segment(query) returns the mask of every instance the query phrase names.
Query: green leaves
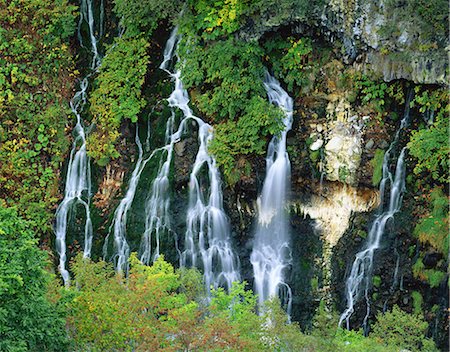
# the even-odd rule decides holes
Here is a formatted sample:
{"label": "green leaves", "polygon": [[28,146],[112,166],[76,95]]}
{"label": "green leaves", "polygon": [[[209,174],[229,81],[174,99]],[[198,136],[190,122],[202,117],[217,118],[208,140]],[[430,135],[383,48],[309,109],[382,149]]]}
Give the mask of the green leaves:
{"label": "green leaves", "polygon": [[58,316],[57,307],[46,299],[47,287],[51,277],[44,269],[47,257],[46,253],[37,247],[37,242],[31,229],[32,224],[20,218],[15,208],[4,208],[0,206],[0,302],[2,302],[0,310],[0,351],[66,351],[67,341],[62,316]]}
{"label": "green leaves", "polygon": [[375,152],[374,156],[370,163],[373,168],[372,183],[373,186],[378,186],[381,180],[383,175],[381,174],[383,173],[382,169],[385,152],[384,150],[380,149],[376,149]]}
{"label": "green leaves", "polygon": [[415,97],[410,107],[418,107],[420,112],[425,114],[430,113],[435,116],[435,121],[428,127],[423,127],[418,130],[412,132],[408,146],[411,155],[418,159],[414,169],[414,174],[428,174],[436,181],[446,183],[450,181],[449,170],[450,165],[449,156],[450,148],[448,140],[449,133],[448,115],[450,111],[450,105],[448,102],[448,93],[446,89],[440,89],[432,91],[425,90],[421,92],[417,87]]}
{"label": "green leaves", "polygon": [[[73,62],[68,44],[64,41],[73,34],[76,23],[74,11],[76,7],[68,4],[66,0],[55,1],[43,0],[22,0],[5,2],[0,7],[0,86],[0,192],[7,204],[17,205],[19,212],[34,222],[34,227],[42,232],[51,231],[52,208],[55,204],[58,191],[57,176],[62,158],[68,146],[65,131],[68,121],[68,102],[72,93],[72,77]],[[44,176],[44,170],[51,170],[51,172]]]}
{"label": "green leaves", "polygon": [[145,33],[145,36],[150,37],[153,32],[158,26],[159,22],[165,20],[172,21],[176,19],[182,7],[182,1],[178,0],[146,0],[129,2],[125,0],[114,0],[114,11],[121,19],[122,25],[126,28],[125,37],[132,37]]}
{"label": "green leaves", "polygon": [[387,312],[383,314],[378,314],[376,323],[373,327],[373,333],[370,335],[377,339],[381,340],[384,344],[412,351],[437,351],[437,350],[432,341],[425,338],[428,326],[428,323],[424,321],[422,316],[408,314],[400,309],[398,306],[394,306],[391,312]]}
{"label": "green leaves", "polygon": [[431,211],[423,216],[417,224],[414,230],[414,236],[417,237],[422,244],[428,244],[435,250],[441,253],[445,256],[448,252],[449,248],[448,235],[448,227],[449,223],[448,214],[448,199],[444,194],[441,189],[436,187],[430,192],[430,200],[426,206],[427,210],[431,208]]}
{"label": "green leaves", "polygon": [[[283,112],[261,97],[255,97],[249,101],[244,114],[236,121],[229,120],[215,126],[214,137],[209,146],[209,150],[215,157],[219,165],[221,165],[225,176],[229,184],[233,184],[237,182],[241,176],[250,174],[251,169],[249,165],[239,160],[239,156],[255,154],[260,155],[264,154],[268,137],[280,133],[282,129]],[[239,166],[236,164],[241,163]]]}
{"label": "green leaves", "polygon": [[224,119],[229,119],[233,120],[243,113],[250,99],[254,96],[266,96],[263,85],[264,69],[262,61],[263,51],[254,43],[248,43],[231,38],[227,40],[216,42],[205,47],[195,40],[189,41],[183,41],[180,45],[181,66],[183,77],[183,82],[186,88],[195,88],[201,94],[194,94],[193,99],[200,111],[214,121],[220,121]]}
{"label": "green leaves", "polygon": [[190,1],[191,5],[195,14],[195,20],[199,25],[199,29],[203,30],[201,35],[206,39],[213,40],[228,35],[238,30],[244,22],[244,14],[252,3],[248,0],[225,0],[213,1],[201,0],[199,1]]}
{"label": "green leaves", "polygon": [[134,123],[145,104],[145,100],[141,96],[141,89],[144,83],[149,57],[147,53],[148,43],[142,36],[133,38],[117,38],[104,59],[98,76],[95,82],[95,88],[92,93],[90,110],[93,115],[96,129],[88,138],[87,143],[88,154],[101,165],[107,164],[110,158],[116,158],[120,155],[114,146],[120,135],[118,130],[122,120],[128,118]]}

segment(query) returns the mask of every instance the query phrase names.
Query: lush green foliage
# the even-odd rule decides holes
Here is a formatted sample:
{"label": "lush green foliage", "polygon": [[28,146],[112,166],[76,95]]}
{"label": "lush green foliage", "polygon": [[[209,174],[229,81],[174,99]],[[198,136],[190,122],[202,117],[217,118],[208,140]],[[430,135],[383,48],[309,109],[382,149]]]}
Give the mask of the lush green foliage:
{"label": "lush green foliage", "polygon": [[141,37],[133,38],[117,38],[107,54],[103,60],[100,72],[95,82],[95,88],[92,93],[90,110],[92,114],[96,128],[94,132],[89,135],[87,143],[88,154],[101,165],[107,164],[110,158],[116,158],[120,155],[114,146],[120,134],[118,130],[123,119],[128,118],[133,122],[137,122],[137,116],[145,105],[145,101],[141,96],[141,88],[143,84],[149,59],[147,52],[148,44],[146,40]]}
{"label": "lush green foliage", "polygon": [[434,249],[441,253],[445,256],[449,249],[448,236],[448,198],[445,196],[440,188],[434,188],[430,194],[430,201],[428,208],[432,209],[430,213],[425,215],[417,225],[414,230],[414,234],[419,240],[422,243],[431,245]]}
{"label": "lush green foliage", "polygon": [[47,232],[50,227],[53,206],[57,202],[59,169],[68,145],[65,135],[65,128],[68,120],[69,110],[68,100],[71,95],[73,62],[67,44],[69,36],[73,33],[75,26],[74,6],[68,5],[67,1],[31,0],[0,1],[0,196],[8,204],[17,206],[19,211],[34,223],[35,227]]}
{"label": "lush green foliage", "polygon": [[428,283],[431,288],[437,288],[442,282],[446,278],[446,273],[442,271],[433,269],[427,269],[423,261],[423,255],[417,259],[412,268],[414,277],[415,277]]}
{"label": "lush green foliage", "polygon": [[194,37],[190,40],[182,42],[180,50],[183,81],[186,87],[192,89],[192,100],[201,113],[209,119],[219,123],[215,125],[215,134],[210,146],[210,150],[216,158],[223,171],[228,182],[233,185],[244,175],[250,173],[251,169],[250,165],[243,156],[253,154],[264,154],[267,141],[266,137],[277,133],[281,130],[282,122],[282,112],[267,101],[263,84],[264,68],[262,61],[263,52],[256,44],[243,42],[232,38],[210,44],[205,47],[201,46],[199,38]]}
{"label": "lush green foliage", "polygon": [[231,38],[224,41],[219,41],[205,47],[193,46],[190,42],[186,42],[180,50],[182,75],[183,83],[187,89],[196,87],[197,91],[193,95],[193,102],[204,115],[215,121],[220,121],[226,118],[233,120],[244,113],[248,103],[254,96],[266,97],[263,84],[264,68],[262,61],[263,52],[256,44],[239,41]]}
{"label": "lush green foliage", "polygon": [[414,169],[414,174],[420,174],[424,172],[430,175],[434,180],[445,183],[450,180],[449,175],[450,160],[449,158],[450,150],[448,137],[450,133],[448,119],[448,115],[450,112],[450,108],[448,92],[444,89],[432,91],[425,90],[421,92],[419,86],[416,90],[416,96],[411,106],[417,105],[421,113],[432,112],[435,116],[435,121],[429,128],[422,128],[412,133],[408,146],[411,155],[417,159],[417,163]]}
{"label": "lush green foliage", "polygon": [[165,19],[174,20],[179,13],[182,7],[182,2],[179,0],[148,0],[138,1],[114,0],[114,11],[121,20],[121,24],[126,28],[125,36],[130,37],[144,33],[149,37],[158,26],[160,21]]}
{"label": "lush green foliage", "polygon": [[371,164],[373,168],[372,182],[373,186],[378,186],[382,178],[383,174],[382,168],[384,157],[385,151],[381,149],[376,149],[375,152],[373,159],[371,160]]}
{"label": "lush green foliage", "polygon": [[264,45],[266,52],[270,59],[274,73],[280,80],[287,84],[288,90],[292,92],[294,90],[294,86],[300,88],[309,84],[309,75],[312,71],[312,54],[313,50],[311,38],[303,38],[297,39],[290,37],[284,40],[277,36],[276,37],[269,39]]}
{"label": "lush green foliage", "polygon": [[428,323],[424,321],[422,316],[408,314],[401,310],[398,306],[394,306],[391,312],[377,315],[377,321],[373,328],[373,333],[370,335],[387,345],[395,346],[399,348],[407,349],[411,351],[437,351],[432,340],[424,338],[425,335],[428,328]]}
{"label": "lush green foliage", "polygon": [[50,280],[50,274],[43,268],[48,264],[46,252],[39,249],[32,230],[32,224],[20,218],[14,208],[4,208],[0,206],[0,342],[0,350],[13,352],[26,351],[64,351],[68,342],[64,328],[64,320],[55,307],[46,296],[47,286]]}
{"label": "lush green foliage", "polygon": [[[128,278],[115,274],[111,266],[103,262],[94,263],[79,256],[73,264],[76,285],[64,294],[69,313],[68,325],[75,349],[96,351],[111,350],[129,351],[133,350],[170,351],[190,350],[195,351],[331,351],[397,351],[399,347],[424,346],[424,351],[434,351],[426,348],[434,345],[423,336],[427,325],[418,318],[396,311],[379,317],[376,326],[376,339],[363,337],[362,332],[336,330],[337,316],[326,311],[322,304],[314,321],[314,329],[311,334],[302,333],[298,324],[288,322],[288,318],[277,300],[268,301],[260,317],[255,313],[256,299],[252,292],[244,289],[244,283],[236,283],[228,294],[223,289],[213,290],[210,304],[205,306],[205,294],[200,274],[192,269],[176,270],[161,257],[150,267],[142,265],[132,254],[130,274]],[[399,323],[405,324],[398,328],[399,336],[384,331]],[[411,328],[416,328],[414,336],[410,336]]]}
{"label": "lush green foliage", "polygon": [[214,154],[219,165],[221,165],[228,182],[232,184],[236,183],[243,175],[250,176],[251,168],[245,159],[239,159],[240,156],[253,154],[262,155],[265,151],[267,141],[260,136],[274,135],[280,133],[281,121],[283,116],[281,111],[274,106],[267,103],[267,101],[259,97],[255,97],[249,101],[244,114],[238,121],[229,120],[216,126],[214,138],[210,143],[209,150]]}
{"label": "lush green foliage", "polygon": [[187,350],[220,351],[227,347],[236,350],[248,350],[247,346],[253,343],[246,334],[252,334],[255,323],[259,318],[253,313],[255,298],[240,285],[235,286],[229,295],[220,290],[216,291],[208,308],[191,299],[198,296],[198,287],[193,287],[185,282],[198,282],[198,274],[175,271],[173,267],[161,257],[151,266],[145,266],[139,263],[135,256],[131,257],[130,276],[126,279],[113,273],[112,268],[104,262],[94,263],[84,259],[79,255],[73,266],[77,288],[73,288],[75,297],[70,303],[69,320],[70,332],[78,349],[89,349],[94,351],[107,350],[133,350],[170,351]]}
{"label": "lush green foliage", "polygon": [[244,15],[249,8],[252,1],[248,0],[241,1],[239,0],[223,0],[215,1],[202,0],[198,1],[190,1],[192,8],[192,10],[195,15],[193,19],[196,24],[196,30],[202,30],[202,36],[206,39],[216,39],[219,37],[228,35],[238,30],[242,26],[244,19]]}

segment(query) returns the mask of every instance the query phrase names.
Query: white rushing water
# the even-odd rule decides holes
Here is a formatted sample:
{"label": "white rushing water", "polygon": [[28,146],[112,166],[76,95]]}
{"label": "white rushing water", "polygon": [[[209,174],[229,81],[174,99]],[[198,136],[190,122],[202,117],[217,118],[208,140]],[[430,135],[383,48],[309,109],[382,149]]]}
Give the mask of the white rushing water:
{"label": "white rushing water", "polygon": [[[173,150],[175,142],[179,140],[181,136],[181,129],[174,134],[175,115],[174,106],[171,102],[175,99],[173,97],[176,93],[176,89],[168,99],[169,105],[172,109],[172,113],[166,124],[165,139],[166,145],[161,149],[165,151],[165,160],[162,155],[157,174],[152,184],[151,191],[146,203],[145,208],[146,217],[145,224],[145,230],[141,240],[140,257],[141,262],[148,264],[159,256],[160,252],[160,235],[165,231],[170,232],[170,191],[169,176],[173,155]],[[159,68],[165,71],[171,75],[171,71],[168,71],[168,67],[173,58],[175,45],[177,41],[177,29],[175,28],[172,32],[166,44],[163,55],[164,59]],[[154,238],[155,247],[152,251],[152,240]]]}
{"label": "white rushing water", "polygon": [[[169,176],[173,153],[173,147],[174,143],[171,142],[171,137],[173,133],[174,117],[173,112],[172,115],[168,120],[166,128],[166,146],[162,148],[166,153],[166,158],[161,160],[158,172],[153,182],[150,195],[145,206],[145,212],[146,216],[144,233],[141,240],[140,259],[143,263],[148,264],[159,256],[160,252],[160,236],[163,231],[170,231],[170,191]],[[154,238],[156,246],[152,252],[152,238]]]}
{"label": "white rushing water", "polygon": [[[152,186],[152,193],[146,206],[148,214],[146,228],[141,246],[141,260],[146,262],[159,255],[159,231],[170,229],[169,207],[170,203],[169,194],[169,171],[173,156],[173,147],[180,139],[188,121],[195,121],[198,127],[198,138],[199,148],[190,177],[189,188],[189,203],[186,219],[185,247],[180,259],[181,266],[188,267],[194,266],[203,270],[206,289],[219,286],[230,289],[232,282],[240,280],[238,258],[234,253],[231,246],[229,223],[223,209],[220,175],[214,158],[208,154],[207,146],[213,135],[213,128],[198,117],[194,116],[189,106],[188,92],[183,88],[180,71],[170,72],[167,68],[174,58],[177,39],[177,32],[175,28],[168,41],[164,53],[164,60],[160,67],[168,73],[174,81],[174,89],[167,101],[172,111],[172,115],[167,124],[166,131],[166,139],[168,143],[164,148],[166,152],[166,159],[162,163]],[[174,132],[175,112],[178,108],[183,114],[178,130]],[[151,247],[151,233],[155,234],[156,247],[152,254]]]}
{"label": "white rushing water", "polygon": [[382,179],[380,183],[379,190],[381,199],[378,213],[370,228],[367,239],[363,249],[357,253],[349,276],[346,282],[346,293],[347,307],[340,317],[339,324],[340,327],[345,320],[347,329],[350,329],[350,318],[359,299],[364,295],[366,302],[366,314],[363,323],[364,328],[367,328],[367,321],[370,314],[370,301],[369,292],[371,285],[371,279],[372,275],[374,254],[376,250],[380,248],[381,239],[385,231],[386,225],[393,220],[394,215],[400,210],[402,195],[405,188],[405,148],[401,149],[396,164],[394,174],[390,170],[390,164],[402,130],[406,127],[409,119],[409,104],[413,95],[410,93],[407,99],[403,118],[392,142],[384,156],[382,168]]}
{"label": "white rushing water", "polygon": [[266,174],[261,195],[258,199],[258,224],[250,260],[253,266],[255,291],[258,297],[260,305],[269,298],[277,296],[286,307],[289,315],[291,306],[292,296],[291,290],[285,281],[285,274],[291,262],[291,256],[289,226],[289,220],[286,214],[286,205],[290,179],[290,163],[286,147],[286,136],[292,125],[293,113],[293,100],[282,88],[277,80],[267,73],[264,84],[267,91],[269,101],[282,109],[285,115],[283,122],[285,127],[279,136],[274,136],[269,144],[266,161]]}
{"label": "white rushing water", "polygon": [[112,223],[110,227],[108,235],[105,240],[103,251],[104,257],[106,259],[108,255],[107,250],[108,252],[109,239],[112,233],[114,242],[114,250],[113,261],[118,272],[127,272],[128,264],[128,260],[130,252],[130,248],[128,244],[126,236],[127,214],[130,209],[135,196],[140,177],[146,165],[158,150],[156,150],[149,156],[145,160],[143,157],[143,148],[139,136],[138,124],[136,124],[136,133],[135,140],[138,150],[138,158],[131,176],[126,194],[119,204],[115,211]]}
{"label": "white rushing water", "polygon": [[100,57],[97,44],[98,40],[95,34],[97,29],[100,37],[103,33],[104,9],[102,0],[100,8],[100,17],[98,25],[97,23],[98,29],[96,26],[94,15],[94,0],[80,0],[80,6],[79,10],[80,16],[78,24],[78,39],[81,46],[86,48],[82,35],[81,30],[84,22],[85,24],[86,22],[89,33],[88,33],[90,44],[88,49],[91,53],[92,57],[91,65],[91,69],[94,70],[100,66],[101,62],[101,57]]}
{"label": "white rushing water", "polygon": [[[64,197],[56,212],[55,228],[56,238],[56,248],[59,254],[59,270],[66,285],[69,285],[69,273],[66,268],[66,238],[69,215],[76,205],[80,204],[84,207],[86,216],[84,234],[84,256],[89,257],[91,253],[93,233],[89,207],[91,195],[91,182],[90,161],[87,155],[86,148],[86,135],[82,123],[81,114],[87,100],[88,80],[91,72],[81,81],[79,90],[76,92],[70,103],[71,110],[76,117],[77,122],[72,132],[74,140],[70,155],[65,185]],[[91,68],[94,72],[100,64],[101,60],[97,46],[97,40],[95,36],[95,23],[93,13],[93,0],[81,0],[80,9],[80,17],[78,25],[78,39],[83,47],[83,42],[81,34],[81,27],[86,21],[91,43],[90,50],[92,57],[92,63]]]}

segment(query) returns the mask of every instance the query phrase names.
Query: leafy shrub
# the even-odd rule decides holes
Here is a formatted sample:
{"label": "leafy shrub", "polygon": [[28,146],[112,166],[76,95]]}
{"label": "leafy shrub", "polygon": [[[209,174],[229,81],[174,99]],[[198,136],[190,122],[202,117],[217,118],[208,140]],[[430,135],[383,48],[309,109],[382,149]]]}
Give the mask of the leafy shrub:
{"label": "leafy shrub", "polygon": [[449,172],[450,162],[448,157],[450,150],[448,139],[449,133],[448,114],[450,111],[450,105],[448,102],[448,93],[444,90],[438,90],[431,92],[425,91],[421,93],[416,88],[416,96],[411,105],[414,106],[418,105],[420,112],[424,113],[430,111],[435,114],[435,121],[430,127],[421,129],[412,132],[408,146],[411,155],[418,159],[414,169],[414,174],[421,174],[430,175],[432,179],[444,183],[449,182]]}
{"label": "leafy shrub", "polygon": [[67,347],[67,338],[64,327],[64,320],[54,305],[46,298],[47,286],[50,280],[50,274],[44,269],[47,264],[47,254],[38,248],[32,229],[32,224],[20,218],[14,208],[4,208],[0,206],[0,303],[0,351],[64,351]]}
{"label": "leafy shrub", "polygon": [[51,232],[52,211],[58,199],[58,181],[60,166],[68,147],[65,131],[70,113],[68,101],[72,95],[73,71],[74,64],[68,44],[68,38],[73,34],[75,27],[75,6],[69,5],[66,0],[57,1],[43,0],[22,0],[18,1],[1,1],[0,6],[0,189],[0,196],[10,205],[17,205],[18,211],[33,223],[34,228],[42,232]]}
{"label": "leafy shrub", "polygon": [[[271,351],[321,351],[325,352],[334,350],[334,346],[327,336],[318,334],[302,334],[299,324],[295,322],[289,323],[286,313],[281,307],[278,299],[271,299],[265,303],[263,316],[265,322],[263,325],[263,336],[261,339],[264,344],[264,350]],[[332,330],[336,330],[334,325]]]}
{"label": "leafy shrub", "polygon": [[251,2],[250,0],[221,0],[212,2],[205,0],[201,0],[197,1],[189,1],[191,7],[194,15],[193,20],[202,31],[202,36],[206,39],[214,39],[231,34],[239,29],[243,23],[244,19],[243,15],[248,9]]}
{"label": "leafy shrub", "polygon": [[114,11],[121,20],[122,24],[126,29],[125,35],[130,37],[138,35],[144,32],[148,36],[150,37],[152,33],[157,27],[160,21],[165,19],[174,20],[180,11],[182,6],[182,2],[178,0],[151,0],[135,1],[131,2],[123,0],[114,0]]}
{"label": "leafy shrub", "polygon": [[220,289],[213,292],[213,296],[209,307],[205,307],[191,298],[198,296],[198,288],[186,283],[198,282],[198,272],[187,273],[191,270],[184,269],[180,277],[180,272],[175,271],[172,265],[164,261],[161,255],[152,266],[145,266],[138,261],[134,253],[130,258],[130,276],[126,278],[114,273],[113,268],[104,262],[95,263],[83,258],[81,254],[76,259],[72,267],[75,274],[76,288],[71,288],[75,297],[69,304],[69,314],[68,325],[76,348],[84,350],[130,350],[161,351],[196,350],[219,351],[227,347],[237,350],[249,350],[248,346],[259,342],[251,337],[257,329],[259,318],[254,312],[255,299],[251,292],[245,292],[243,284],[234,286],[229,295]]}
{"label": "leafy shrub", "polygon": [[432,208],[431,212],[426,215],[419,221],[414,230],[414,236],[418,238],[421,243],[431,245],[436,250],[444,255],[448,253],[449,246],[448,239],[448,198],[445,196],[440,188],[434,188],[430,194],[430,201],[427,208]]}
{"label": "leafy shrub", "polygon": [[264,68],[262,61],[263,51],[255,43],[248,43],[231,38],[227,40],[216,42],[204,47],[194,41],[182,41],[180,49],[180,55],[182,59],[179,64],[182,72],[182,79],[186,88],[196,88],[192,98],[198,109],[210,119],[220,121],[227,118],[233,120],[239,117],[245,110],[250,100],[255,96],[265,97],[265,92],[263,84]]}
{"label": "leafy shrub", "polygon": [[96,129],[88,138],[87,143],[88,155],[104,166],[112,158],[116,158],[120,155],[115,148],[115,144],[120,134],[118,130],[123,119],[127,118],[136,123],[139,113],[145,105],[145,101],[141,96],[141,88],[144,82],[149,57],[147,53],[148,43],[143,37],[134,38],[118,38],[110,49],[109,54],[105,56],[98,76],[95,82],[95,88],[92,93],[90,110],[93,116]]}
{"label": "leafy shrub", "polygon": [[269,39],[264,45],[266,51],[270,58],[275,76],[287,84],[288,90],[292,92],[294,87],[301,87],[306,85],[310,82],[308,76],[311,71],[312,65],[312,54],[313,50],[311,38],[304,38],[296,39],[293,37],[289,37],[284,40],[277,36],[276,37]]}
{"label": "leafy shrub", "polygon": [[362,351],[379,352],[398,352],[398,349],[391,345],[384,345],[371,336],[366,338],[361,330],[355,331],[339,329],[336,334],[334,341],[335,344],[334,351],[339,351],[358,352]]}
{"label": "leafy shrub", "polygon": [[423,320],[423,317],[416,315],[411,315],[401,310],[398,306],[394,306],[391,312],[377,315],[377,322],[374,324],[371,336],[377,339],[387,345],[394,346],[412,351],[437,351],[433,342],[425,337],[428,327],[428,323]]}
{"label": "leafy shrub", "polygon": [[[278,134],[281,130],[281,123],[283,116],[281,110],[260,97],[254,97],[249,103],[246,108],[246,113],[240,117],[238,121],[229,120],[215,126],[214,138],[209,145],[209,149],[223,169],[224,174],[230,184],[236,183],[245,171],[245,165],[237,165],[239,156],[253,154],[261,155],[264,154],[267,141],[265,137]],[[251,169],[247,169],[247,175],[250,173]]]}
{"label": "leafy shrub", "polygon": [[378,117],[385,115],[384,107],[386,103],[388,96],[388,84],[382,81],[374,80],[368,76],[364,74],[356,74],[354,83],[356,91],[357,91],[363,105],[370,105],[378,115]]}

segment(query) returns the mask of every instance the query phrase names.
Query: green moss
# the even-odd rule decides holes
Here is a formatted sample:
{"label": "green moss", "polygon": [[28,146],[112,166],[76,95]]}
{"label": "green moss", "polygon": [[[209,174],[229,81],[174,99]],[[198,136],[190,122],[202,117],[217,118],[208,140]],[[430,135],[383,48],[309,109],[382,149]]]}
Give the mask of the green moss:
{"label": "green moss", "polygon": [[317,277],[313,277],[313,279],[312,277],[310,281],[311,289],[311,290],[315,292],[316,291],[317,291],[319,286],[319,282]]}
{"label": "green moss", "polygon": [[413,300],[413,310],[414,314],[419,315],[423,314],[422,310],[423,298],[419,291],[413,291],[411,294],[411,296]]}
{"label": "green moss", "polygon": [[339,179],[342,182],[346,182],[347,178],[350,174],[348,168],[345,166],[340,166],[338,171]]}
{"label": "green moss", "polygon": [[363,230],[358,230],[357,232],[357,236],[358,236],[364,239],[367,237],[367,232]]}
{"label": "green moss", "polygon": [[432,208],[431,213],[426,214],[417,224],[414,230],[414,236],[423,244],[428,244],[436,250],[444,255],[448,252],[449,247],[448,228],[448,201],[441,188],[435,187],[430,193],[430,201]]}
{"label": "green moss", "polygon": [[374,277],[373,275],[372,282],[374,287],[379,288],[381,284],[382,281],[380,276],[375,275]]}
{"label": "green moss", "polygon": [[417,160],[414,169],[414,173],[423,177],[427,177],[433,180],[444,184],[448,182],[450,178],[449,172],[450,162],[448,156],[450,152],[450,148],[448,138],[450,131],[448,121],[448,115],[450,111],[449,96],[447,89],[440,89],[431,91],[417,87],[415,99],[410,105],[418,107],[421,113],[432,112],[435,116],[435,122],[430,126],[423,127],[418,130],[412,132],[408,146],[411,155]]}
{"label": "green moss", "polygon": [[431,288],[436,288],[440,286],[441,282],[445,279],[446,273],[443,272],[438,270],[427,270],[426,272],[428,280],[429,283]]}
{"label": "green moss", "polygon": [[376,149],[375,152],[373,159],[370,162],[373,168],[372,182],[373,186],[378,186],[382,178],[382,168],[384,157],[385,151],[381,149]]}

